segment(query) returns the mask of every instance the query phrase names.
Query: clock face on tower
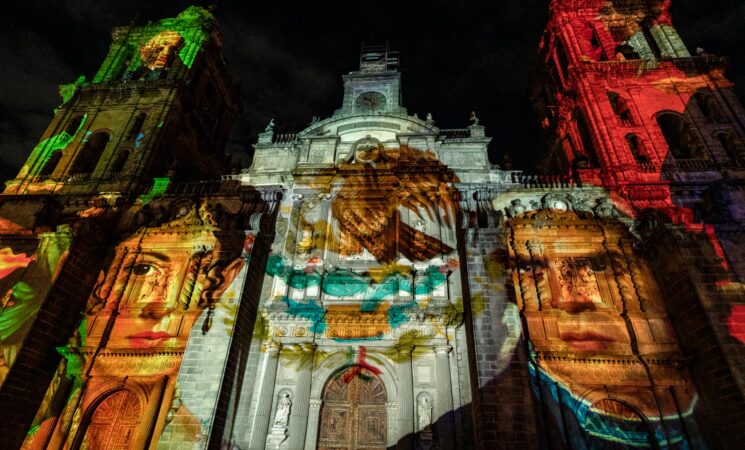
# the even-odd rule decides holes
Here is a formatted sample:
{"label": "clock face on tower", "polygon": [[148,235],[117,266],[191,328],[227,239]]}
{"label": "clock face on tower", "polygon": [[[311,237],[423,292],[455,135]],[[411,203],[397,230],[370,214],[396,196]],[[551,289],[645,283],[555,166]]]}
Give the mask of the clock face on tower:
{"label": "clock face on tower", "polygon": [[385,105],[386,101],[386,97],[382,94],[378,92],[373,91],[369,91],[364,93],[357,97],[356,104],[357,108],[362,111],[367,112],[371,112],[380,111]]}

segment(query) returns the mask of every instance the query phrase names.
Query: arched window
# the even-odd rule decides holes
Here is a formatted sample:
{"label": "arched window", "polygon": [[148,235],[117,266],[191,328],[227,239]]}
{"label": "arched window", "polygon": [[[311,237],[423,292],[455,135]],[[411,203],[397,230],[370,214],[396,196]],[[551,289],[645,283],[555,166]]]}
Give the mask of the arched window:
{"label": "arched window", "polygon": [[670,152],[676,159],[686,159],[701,158],[700,142],[686,120],[680,114],[671,112],[665,112],[657,115],[657,121],[659,125],[668,146]]}
{"label": "arched window", "polygon": [[633,60],[640,59],[640,55],[637,52],[631,45],[625,43],[616,47],[615,51],[617,59],[622,61],[627,60]]}
{"label": "arched window", "polygon": [[582,112],[579,108],[575,108],[573,116],[584,152],[588,162],[591,167],[598,167],[597,153],[591,136],[590,130],[585,120]]}
{"label": "arched window", "polygon": [[645,164],[649,164],[649,158],[647,155],[646,149],[642,140],[635,134],[629,134],[625,136],[627,144],[634,158],[638,163]]}
{"label": "arched window", "polygon": [[742,166],[745,165],[745,149],[737,145],[737,141],[731,134],[723,132],[716,135],[718,141],[732,162],[738,166]]}
{"label": "arched window", "polygon": [[130,129],[127,135],[127,140],[131,141],[136,139],[140,132],[146,118],[146,113],[141,113],[136,116]]}
{"label": "arched window", "polygon": [[694,98],[697,105],[707,122],[718,124],[725,123],[726,120],[713,95],[707,91],[699,91],[694,94]]}
{"label": "arched window", "polygon": [[657,41],[653,35],[651,30],[652,22],[646,19],[642,25],[642,31],[646,40],[648,45],[653,53],[655,58],[660,58],[662,53],[659,45]]}
{"label": "arched window", "polygon": [[83,115],[77,115],[69,122],[67,128],[66,126],[65,132],[72,136],[76,133],[82,122],[84,117]]}
{"label": "arched window", "polygon": [[139,400],[135,394],[128,390],[120,390],[106,397],[95,409],[89,419],[83,440],[79,448],[83,449],[110,450],[132,448],[141,417],[142,408]]}
{"label": "arched window", "polygon": [[126,148],[122,149],[116,159],[112,165],[110,169],[110,174],[118,174],[122,172],[127,161],[131,153],[130,149]]}
{"label": "arched window", "polygon": [[629,106],[627,100],[614,91],[608,91],[607,94],[613,110],[616,115],[622,123],[627,126],[633,126],[634,122],[632,114]]}
{"label": "arched window", "polygon": [[78,154],[70,174],[87,174],[92,172],[98,161],[109,140],[109,134],[105,132],[97,132],[90,137]]}
{"label": "arched window", "polygon": [[557,39],[555,45],[555,51],[558,64],[561,71],[562,76],[566,77],[569,63],[561,41]]}
{"label": "arched window", "polygon": [[62,151],[58,150],[54,152],[47,160],[38,174],[40,176],[48,176],[52,175],[60,160],[62,156]]}

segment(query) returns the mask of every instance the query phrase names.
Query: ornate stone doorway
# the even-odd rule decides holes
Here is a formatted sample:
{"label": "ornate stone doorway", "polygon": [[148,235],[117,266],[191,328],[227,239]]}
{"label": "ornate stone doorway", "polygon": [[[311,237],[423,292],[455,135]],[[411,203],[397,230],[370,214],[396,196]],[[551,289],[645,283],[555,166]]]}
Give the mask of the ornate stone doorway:
{"label": "ornate stone doorway", "polygon": [[141,408],[140,402],[135,394],[127,390],[121,390],[108,396],[98,405],[90,420],[80,450],[129,450],[132,446],[136,431],[140,422]]}
{"label": "ornate stone doorway", "polygon": [[319,450],[341,449],[372,450],[386,449],[387,422],[386,411],[386,390],[379,378],[370,371],[359,366],[352,366],[338,373],[327,383],[323,395],[318,446]]}

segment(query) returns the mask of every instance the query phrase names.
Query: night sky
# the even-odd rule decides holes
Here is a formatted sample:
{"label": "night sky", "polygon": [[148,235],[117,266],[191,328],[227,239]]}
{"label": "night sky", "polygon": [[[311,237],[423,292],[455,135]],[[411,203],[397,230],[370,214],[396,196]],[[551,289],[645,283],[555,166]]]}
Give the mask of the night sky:
{"label": "night sky", "polygon": [[[350,1],[327,0],[298,2],[221,0],[215,12],[223,31],[228,69],[240,83],[243,107],[227,149],[248,163],[252,143],[271,118],[275,118],[277,132],[296,132],[304,129],[314,115],[325,118],[341,105],[341,75],[357,69],[361,43],[385,43],[401,53],[404,107],[423,118],[430,111],[440,128],[459,128],[467,126],[470,111],[475,111],[493,140],[490,149],[491,162],[498,163],[503,153],[511,153],[517,168],[530,169],[538,146],[538,129],[527,98],[529,80],[535,68],[537,44],[547,19],[548,0]],[[49,123],[53,108],[61,102],[56,87],[84,75],[90,79],[107,53],[112,26],[138,24],[174,16],[191,4],[206,5],[215,2],[57,0],[32,0],[4,6],[0,26],[0,179],[12,178]],[[741,0],[673,0],[673,20],[691,52],[701,46],[708,52],[733,58],[728,75],[736,84],[739,97],[745,98],[745,53],[740,45],[745,41],[745,3]]]}

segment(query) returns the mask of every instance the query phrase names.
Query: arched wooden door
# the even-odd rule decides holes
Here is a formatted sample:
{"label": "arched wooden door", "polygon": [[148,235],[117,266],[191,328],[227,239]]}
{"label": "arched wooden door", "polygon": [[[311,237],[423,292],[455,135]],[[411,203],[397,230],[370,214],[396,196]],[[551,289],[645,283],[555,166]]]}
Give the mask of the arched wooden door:
{"label": "arched wooden door", "polygon": [[96,408],[90,420],[80,450],[131,450],[141,415],[141,407],[140,402],[136,395],[128,390],[120,390],[104,399]]}
{"label": "arched wooden door", "polygon": [[368,370],[355,365],[335,375],[328,383],[323,394],[318,446],[319,450],[335,449],[378,450],[386,448],[387,423],[386,412],[386,390],[379,378]]}

